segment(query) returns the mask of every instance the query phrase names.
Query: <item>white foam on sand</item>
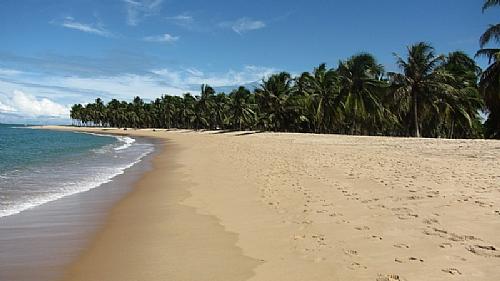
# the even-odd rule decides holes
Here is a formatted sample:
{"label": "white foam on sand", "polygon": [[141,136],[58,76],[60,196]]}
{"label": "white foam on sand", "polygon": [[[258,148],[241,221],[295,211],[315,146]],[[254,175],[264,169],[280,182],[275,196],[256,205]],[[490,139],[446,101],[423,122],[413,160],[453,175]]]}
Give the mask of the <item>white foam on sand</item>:
{"label": "white foam on sand", "polygon": [[[52,190],[44,195],[37,194],[37,195],[30,198],[24,198],[23,202],[14,202],[7,208],[0,211],[0,218],[3,217],[13,215],[40,205],[79,193],[85,192],[100,186],[111,181],[115,177],[124,173],[126,169],[130,168],[142,160],[143,158],[154,150],[154,145],[151,144],[151,146],[147,146],[140,155],[132,159],[129,163],[118,166],[101,169],[85,176],[84,178],[72,182],[70,181],[61,183],[61,186],[57,188],[57,191]],[[123,151],[128,148],[129,148],[135,143],[134,139],[127,137],[117,137],[118,141],[125,143],[113,150],[118,151]]]}

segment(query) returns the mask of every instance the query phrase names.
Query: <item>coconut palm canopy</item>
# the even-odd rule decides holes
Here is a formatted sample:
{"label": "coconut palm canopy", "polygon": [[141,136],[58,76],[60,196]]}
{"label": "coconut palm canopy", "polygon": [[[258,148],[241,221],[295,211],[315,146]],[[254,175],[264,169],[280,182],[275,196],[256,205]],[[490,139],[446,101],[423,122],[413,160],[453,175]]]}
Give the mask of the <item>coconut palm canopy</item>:
{"label": "coconut palm canopy", "polygon": [[[112,99],[106,106],[100,98],[88,105],[75,104],[71,110],[71,117],[77,125],[149,128],[224,129],[239,130],[262,130],[286,132],[302,132],[451,138],[478,138],[483,137],[500,138],[500,49],[489,47],[500,42],[500,24],[492,24],[480,38],[480,49],[475,56],[486,56],[491,64],[482,72],[475,61],[464,52],[456,51],[446,54],[439,53],[429,42],[418,42],[407,47],[406,52],[393,55],[398,71],[387,72],[372,54],[365,52],[356,54],[331,66],[324,64],[297,75],[285,72],[267,75],[254,90],[241,86],[228,93],[217,93],[210,85],[203,84],[198,95],[187,93],[182,96],[164,95],[150,102],[145,102],[138,96],[131,103]],[[484,12],[500,5],[500,1],[487,0],[482,8]],[[488,116],[485,123],[482,119],[483,111]]]}
{"label": "coconut palm canopy", "polygon": [[[487,29],[480,38],[480,45],[481,49],[476,54],[477,57],[487,57],[490,63],[490,64],[481,75],[479,84],[486,107],[489,114],[485,124],[485,133],[487,137],[496,138],[500,138],[500,48],[497,46],[500,41],[500,23],[492,24]],[[483,12],[500,5],[500,1],[496,0],[487,0],[483,7]],[[488,45],[493,45],[492,47],[488,47]]]}
{"label": "coconut palm canopy", "polygon": [[148,128],[163,128],[261,130],[292,132],[338,133],[351,134],[469,138],[483,137],[480,111],[483,107],[483,101],[479,95],[477,83],[479,69],[473,59],[461,52],[454,52],[447,55],[437,55],[431,45],[421,42],[408,47],[408,53],[401,56],[396,55],[396,60],[401,69],[399,73],[386,73],[374,56],[368,53],[361,53],[339,62],[335,69],[322,64],[311,71],[294,76],[286,72],[277,73],[263,79],[258,87],[252,91],[242,86],[229,93],[217,93],[209,85],[202,85],[199,95],[186,94],[182,97],[165,95],[149,103],[137,97],[130,103],[111,100],[106,107],[100,98],[88,105],[75,104],[71,111],[71,117],[79,125]]}
{"label": "coconut palm canopy", "polygon": [[[378,79],[389,79],[384,72],[402,72],[391,53],[396,53],[405,59],[408,46],[423,41],[433,46],[437,55],[458,51],[473,56],[478,49],[478,39],[491,23],[492,27],[483,39],[490,42],[483,48],[495,48],[495,24],[500,12],[495,1],[478,1],[434,0],[408,1],[393,0],[375,1],[275,0],[271,1],[223,0],[123,0],[0,1],[0,16],[1,20],[0,45],[0,123],[68,124],[71,105],[92,103],[98,96],[106,104],[113,99],[130,101],[139,95],[147,104],[164,94],[179,96],[189,92],[195,97],[203,83],[214,87],[216,93],[228,93],[242,85],[252,91],[272,74],[286,72],[290,73],[290,87],[304,71],[314,74],[314,69],[324,63],[327,70],[334,69],[344,73],[349,68],[356,68],[354,80],[344,79],[338,82],[345,86],[341,96],[353,110],[326,112],[323,103],[337,103],[336,97],[324,92],[313,93],[308,106],[320,104],[312,117],[296,108],[297,94],[288,100],[287,95],[272,96],[264,93],[268,101],[256,100],[256,104],[268,102],[269,116],[256,120],[260,127],[272,130],[289,130],[306,125],[302,122],[284,123],[291,113],[277,107],[280,102],[288,111],[294,106],[293,114],[300,120],[309,119],[310,131],[328,133],[335,127],[351,125],[348,133],[359,134],[368,129],[365,124],[369,119],[378,126],[395,116],[375,103],[373,88],[373,74],[366,75],[361,65],[369,64],[367,53],[371,54],[384,69]],[[197,115],[193,122],[202,128],[207,121]],[[485,70],[489,64],[486,57],[475,60]],[[199,110],[205,111],[211,99],[203,98]],[[373,110],[379,113],[369,117],[366,112]],[[345,83],[354,83],[349,91]],[[351,62],[352,55],[360,56]]]}

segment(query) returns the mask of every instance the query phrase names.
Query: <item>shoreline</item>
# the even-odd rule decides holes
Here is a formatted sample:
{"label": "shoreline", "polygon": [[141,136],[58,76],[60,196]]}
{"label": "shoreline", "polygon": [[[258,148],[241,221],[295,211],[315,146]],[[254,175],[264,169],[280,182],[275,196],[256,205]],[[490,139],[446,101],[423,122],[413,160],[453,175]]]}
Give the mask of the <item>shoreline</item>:
{"label": "shoreline", "polygon": [[0,273],[0,279],[17,281],[22,280],[39,280],[48,281],[60,278],[64,268],[74,260],[92,239],[95,233],[103,226],[107,212],[131,190],[135,181],[139,178],[141,174],[150,169],[150,162],[159,147],[156,140],[140,140],[141,143],[152,143],[156,148],[122,172],[115,175],[109,180],[93,188],[61,197],[27,209],[17,213],[0,218]]}
{"label": "shoreline", "polygon": [[[74,263],[69,266],[62,280],[163,280],[167,277],[176,280],[189,280],[193,275],[193,263],[187,262],[195,256],[201,267],[197,271],[204,274],[198,276],[207,280],[244,280],[253,275],[252,269],[258,262],[243,255],[241,250],[235,245],[238,239],[236,234],[226,230],[215,216],[198,213],[195,208],[182,204],[190,195],[188,188],[193,185],[178,169],[182,165],[175,161],[175,155],[183,149],[179,145],[163,140],[162,148],[152,160],[153,169],[143,174],[139,180],[135,182],[132,191],[114,205],[107,215],[106,223],[98,232],[89,246]],[[114,132],[112,134],[135,136],[139,135],[119,132]],[[147,202],[147,210],[144,210],[142,205]],[[154,245],[154,250],[143,243]],[[130,252],[134,255],[123,255]]]}
{"label": "shoreline", "polygon": [[131,193],[114,207],[105,226],[84,254],[68,270],[65,280],[361,280],[489,280],[499,275],[500,249],[498,212],[500,208],[499,171],[500,143],[496,141],[416,139],[270,133],[253,134],[238,132],[225,133],[157,130],[119,130],[96,128],[84,128],[91,131],[136,136],[148,136],[167,140],[167,149],[154,160],[154,168],[140,179]]}

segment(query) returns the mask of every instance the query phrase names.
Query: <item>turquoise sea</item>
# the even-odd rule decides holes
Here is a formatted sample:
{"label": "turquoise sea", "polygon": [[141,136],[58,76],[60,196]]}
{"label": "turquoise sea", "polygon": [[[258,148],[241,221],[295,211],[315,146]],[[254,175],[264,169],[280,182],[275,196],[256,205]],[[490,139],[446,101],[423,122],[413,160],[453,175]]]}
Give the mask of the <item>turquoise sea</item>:
{"label": "turquoise sea", "polygon": [[57,200],[66,196],[89,190],[109,181],[114,177],[133,165],[146,155],[152,152],[154,148],[152,143],[138,141],[128,137],[119,137],[102,135],[34,129],[20,125],[12,125],[0,124],[0,218],[16,214],[23,211],[51,201]]}

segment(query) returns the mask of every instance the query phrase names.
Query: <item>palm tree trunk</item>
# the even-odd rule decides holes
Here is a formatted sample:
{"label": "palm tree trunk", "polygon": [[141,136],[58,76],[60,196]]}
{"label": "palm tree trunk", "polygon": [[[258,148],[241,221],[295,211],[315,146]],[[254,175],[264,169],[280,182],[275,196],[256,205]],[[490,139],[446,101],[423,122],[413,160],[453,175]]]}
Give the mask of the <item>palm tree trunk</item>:
{"label": "palm tree trunk", "polygon": [[415,137],[419,138],[420,136],[419,126],[418,117],[418,110],[417,97],[416,93],[413,93],[413,111],[414,127],[414,137]]}
{"label": "palm tree trunk", "polygon": [[455,123],[454,119],[452,119],[451,130],[449,137],[451,139],[453,138]]}

